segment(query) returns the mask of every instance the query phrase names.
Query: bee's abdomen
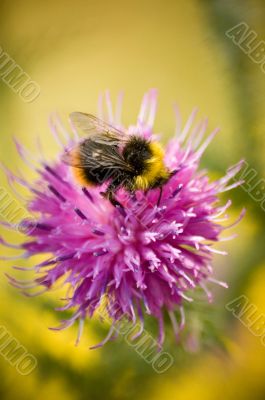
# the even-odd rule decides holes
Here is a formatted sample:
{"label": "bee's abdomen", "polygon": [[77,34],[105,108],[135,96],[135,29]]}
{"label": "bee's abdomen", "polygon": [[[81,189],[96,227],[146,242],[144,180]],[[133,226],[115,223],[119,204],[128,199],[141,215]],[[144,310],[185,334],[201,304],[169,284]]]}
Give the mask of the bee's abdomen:
{"label": "bee's abdomen", "polygon": [[76,177],[82,185],[89,185],[96,186],[100,185],[109,180],[114,178],[114,174],[117,175],[118,173],[117,168],[115,171],[113,168],[104,166],[101,160],[101,153],[104,153],[104,145],[98,144],[95,147],[95,143],[89,139],[87,139],[82,143],[81,143],[79,148],[75,155],[76,163],[82,167],[80,168],[74,168],[74,173]]}
{"label": "bee's abdomen", "polygon": [[92,169],[92,170],[88,168],[84,168],[83,172],[86,182],[92,185],[100,185],[106,181],[111,178],[109,169],[108,171],[102,168],[98,168]]}

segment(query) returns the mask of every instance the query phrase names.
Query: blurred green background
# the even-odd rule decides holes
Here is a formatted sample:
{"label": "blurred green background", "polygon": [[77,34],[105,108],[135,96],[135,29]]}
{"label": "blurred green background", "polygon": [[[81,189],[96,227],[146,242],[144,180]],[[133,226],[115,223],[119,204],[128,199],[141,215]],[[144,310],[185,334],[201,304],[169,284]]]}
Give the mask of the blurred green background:
{"label": "blurred green background", "polygon": [[[0,46],[41,86],[41,94],[34,102],[26,104],[0,79],[1,160],[12,168],[24,168],[16,153],[12,140],[14,134],[34,152],[36,135],[41,136],[46,155],[52,159],[58,150],[50,136],[47,121],[50,112],[56,110],[65,117],[69,112],[79,110],[96,113],[98,93],[108,88],[114,100],[121,88],[125,94],[123,119],[126,124],[135,121],[143,93],[152,86],[159,89],[159,107],[155,128],[164,133],[164,142],[173,134],[174,126],[173,102],[177,100],[184,120],[194,106],[199,106],[201,118],[208,115],[210,128],[221,126],[221,132],[204,155],[203,165],[208,167],[213,177],[221,176],[229,166],[243,157],[258,173],[258,179],[264,178],[265,122],[264,111],[265,75],[255,63],[225,35],[226,30],[244,20],[257,34],[259,40],[265,40],[265,6],[263,0],[226,0],[150,1],[144,0],[80,1],[0,0]],[[257,307],[259,314],[265,313],[264,210],[239,187],[227,196],[233,200],[232,218],[236,218],[242,207],[247,206],[247,214],[241,224],[232,230],[240,235],[232,242],[225,243],[229,257],[215,257],[215,275],[229,283],[230,289],[216,291],[215,302],[212,306],[200,305],[188,315],[187,333],[192,327],[200,342],[197,353],[185,351],[185,347],[176,344],[168,327],[165,349],[175,356],[174,366],[167,372],[158,376],[122,339],[93,352],[87,349],[107,333],[107,328],[89,321],[79,346],[75,348],[76,327],[58,333],[47,329],[59,323],[59,316],[53,311],[53,307],[58,306],[61,293],[55,291],[35,299],[26,298],[6,283],[5,272],[10,272],[12,264],[31,266],[37,260],[8,262],[1,261],[0,322],[38,359],[38,366],[29,376],[22,376],[0,355],[0,395],[2,399],[32,399],[95,400],[105,398],[112,400],[139,399],[188,399],[265,399],[265,349],[258,338],[253,335],[225,309],[225,304],[239,295],[245,294]],[[4,231],[0,234],[14,241],[22,239]],[[1,255],[17,254],[0,247]],[[5,175],[1,172],[1,186],[6,186]],[[150,322],[150,330],[155,333],[156,329]],[[25,169],[28,178],[34,178]]]}

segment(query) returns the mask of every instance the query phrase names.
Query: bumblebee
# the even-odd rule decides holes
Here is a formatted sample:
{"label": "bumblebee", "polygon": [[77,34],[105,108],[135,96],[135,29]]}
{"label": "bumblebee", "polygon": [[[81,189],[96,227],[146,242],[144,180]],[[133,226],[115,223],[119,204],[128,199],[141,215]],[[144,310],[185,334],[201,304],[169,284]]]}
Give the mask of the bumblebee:
{"label": "bumblebee", "polygon": [[77,129],[81,129],[86,135],[85,139],[72,149],[66,152],[63,156],[63,161],[73,167],[73,172],[76,179],[83,186],[98,186],[108,182],[107,190],[101,194],[110,201],[115,206],[121,206],[119,202],[115,199],[115,192],[120,188],[126,189],[129,193],[133,193],[138,190],[148,191],[149,189],[160,188],[158,205],[161,197],[163,184],[166,183],[173,174],[166,167],[164,163],[164,152],[159,142],[146,140],[145,138],[135,135],[127,135],[119,129],[108,124],[92,115],[79,112],[75,112],[70,115],[70,120]]}

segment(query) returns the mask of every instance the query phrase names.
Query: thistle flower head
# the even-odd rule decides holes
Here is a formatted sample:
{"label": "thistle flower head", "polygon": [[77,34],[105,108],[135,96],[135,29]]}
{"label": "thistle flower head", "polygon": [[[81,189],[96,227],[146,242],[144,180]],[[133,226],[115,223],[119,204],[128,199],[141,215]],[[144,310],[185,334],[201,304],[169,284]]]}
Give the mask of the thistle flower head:
{"label": "thistle flower head", "polygon": [[[139,191],[132,196],[122,189],[117,192],[116,198],[122,206],[116,208],[101,195],[102,187],[81,187],[72,174],[71,168],[62,162],[62,153],[81,139],[73,126],[69,134],[58,118],[52,118],[50,125],[53,134],[61,149],[57,160],[52,162],[41,158],[37,167],[35,161],[31,159],[22,145],[16,142],[17,150],[24,161],[38,173],[38,180],[33,184],[29,183],[21,176],[17,176],[6,169],[10,185],[17,183],[28,188],[32,195],[27,207],[35,219],[34,223],[27,220],[22,223],[26,228],[27,240],[19,246],[25,258],[40,254],[47,255],[46,260],[35,266],[35,278],[33,282],[23,282],[9,277],[12,284],[32,295],[49,290],[61,277],[68,289],[62,310],[74,310],[71,319],[62,322],[61,328],[69,326],[79,319],[81,328],[84,320],[93,316],[105,295],[108,303],[107,310],[113,322],[125,315],[133,321],[140,321],[139,336],[143,330],[145,313],[157,318],[159,329],[158,342],[161,346],[164,339],[164,314],[168,311],[176,336],[183,327],[185,319],[184,310],[185,301],[193,301],[189,294],[199,286],[205,291],[210,302],[212,297],[207,285],[214,283],[227,284],[214,280],[211,264],[213,253],[223,253],[212,246],[220,240],[220,234],[227,228],[220,224],[220,218],[231,205],[230,200],[224,205],[218,205],[218,194],[238,186],[241,182],[229,182],[241,168],[241,162],[230,168],[223,178],[211,182],[205,171],[198,171],[200,159],[204,151],[217,132],[216,129],[203,141],[207,125],[207,119],[195,124],[196,109],[192,112],[185,125],[181,126],[178,109],[176,109],[176,131],[165,150],[165,163],[168,169],[175,172],[170,180],[164,184],[161,199],[158,206],[159,189],[150,190],[146,193]],[[156,91],[152,90],[144,95],[136,124],[128,127],[127,134],[136,134],[152,139],[157,100]],[[114,126],[121,128],[120,114],[121,108],[121,98],[114,113],[107,93],[106,102],[108,113],[104,114],[101,100],[98,115]],[[113,311],[112,304],[119,304],[119,312]],[[179,322],[176,318],[176,310],[181,317]],[[34,292],[35,287],[41,287],[40,291]]]}

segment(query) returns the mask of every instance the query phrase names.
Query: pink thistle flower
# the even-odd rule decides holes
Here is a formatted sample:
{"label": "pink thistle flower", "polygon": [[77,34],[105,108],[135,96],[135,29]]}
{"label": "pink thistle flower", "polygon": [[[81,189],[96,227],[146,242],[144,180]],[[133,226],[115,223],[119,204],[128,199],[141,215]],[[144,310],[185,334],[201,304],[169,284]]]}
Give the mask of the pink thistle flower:
{"label": "pink thistle flower", "polygon": [[[28,240],[17,247],[25,252],[20,256],[25,258],[41,254],[53,255],[34,267],[36,278],[32,281],[19,281],[9,276],[10,282],[28,295],[35,295],[50,289],[59,278],[64,278],[64,285],[70,285],[71,290],[67,292],[66,305],[59,310],[74,309],[73,317],[61,323],[60,329],[71,325],[78,319],[80,323],[79,339],[84,321],[87,317],[91,318],[99,306],[104,295],[108,300],[108,313],[113,323],[125,315],[134,322],[139,319],[141,328],[135,338],[143,331],[145,313],[157,318],[159,327],[158,343],[161,347],[164,339],[164,313],[168,312],[176,337],[185,324],[184,303],[193,299],[187,294],[200,287],[207,293],[208,301],[212,301],[212,295],[207,287],[207,283],[217,283],[227,288],[226,283],[215,281],[211,264],[213,253],[225,254],[213,248],[214,243],[220,241],[220,234],[227,228],[220,224],[225,218],[219,219],[231,205],[231,200],[224,205],[218,205],[218,194],[239,186],[241,181],[229,182],[241,168],[242,161],[230,168],[225,176],[211,183],[205,171],[198,171],[200,158],[218,130],[214,131],[202,142],[207,126],[207,119],[195,124],[196,110],[192,112],[185,125],[181,127],[179,113],[176,107],[176,133],[165,149],[165,162],[167,167],[176,174],[164,185],[159,207],[157,203],[159,189],[152,189],[145,194],[139,191],[133,196],[128,196],[124,190],[118,190],[117,199],[124,207],[116,208],[101,196],[102,188],[83,188],[76,182],[69,167],[62,162],[62,153],[80,140],[74,126],[70,135],[56,116],[51,119],[50,128],[61,149],[57,162],[45,162],[43,155],[36,168],[34,158],[30,158],[24,147],[16,141],[18,152],[27,165],[37,171],[39,178],[34,184],[30,184],[21,176],[16,176],[5,168],[10,185],[17,183],[29,189],[33,197],[28,204],[28,211],[35,217],[34,222],[27,219],[22,224]],[[136,134],[152,139],[157,100],[156,91],[152,90],[144,95],[136,125],[128,126],[127,134]],[[118,128],[122,128],[120,117],[122,99],[120,98],[114,114],[108,92],[106,96],[107,116],[103,112],[103,97],[100,98],[99,116]],[[29,290],[41,286],[41,291],[34,293]],[[108,337],[95,348],[105,343],[112,335],[111,329]],[[118,304],[119,310],[111,308],[112,304]],[[176,310],[180,316],[180,322],[176,317]],[[243,217],[244,209],[237,222]],[[2,244],[9,245],[2,239]]]}

